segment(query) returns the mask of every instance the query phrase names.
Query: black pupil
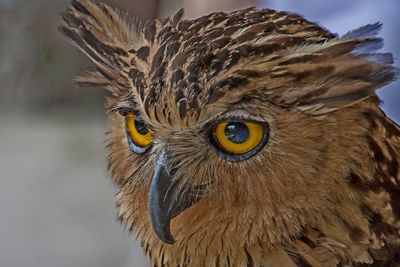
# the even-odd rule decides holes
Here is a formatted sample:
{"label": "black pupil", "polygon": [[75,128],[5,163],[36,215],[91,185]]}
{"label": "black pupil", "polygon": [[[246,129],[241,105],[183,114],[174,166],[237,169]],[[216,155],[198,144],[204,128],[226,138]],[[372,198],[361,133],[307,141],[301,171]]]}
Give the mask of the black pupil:
{"label": "black pupil", "polygon": [[135,127],[139,134],[144,135],[146,135],[148,133],[148,129],[147,127],[142,120],[139,120],[135,119]]}
{"label": "black pupil", "polygon": [[232,122],[227,124],[224,131],[227,138],[227,139],[236,144],[244,143],[249,137],[249,130],[247,126],[243,123],[236,122]]}

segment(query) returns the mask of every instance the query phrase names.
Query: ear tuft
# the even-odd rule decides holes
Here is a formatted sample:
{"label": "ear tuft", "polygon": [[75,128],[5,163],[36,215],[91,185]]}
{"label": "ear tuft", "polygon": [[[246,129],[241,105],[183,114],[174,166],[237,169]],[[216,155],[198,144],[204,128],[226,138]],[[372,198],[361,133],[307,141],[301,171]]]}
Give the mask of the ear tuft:
{"label": "ear tuft", "polygon": [[110,81],[107,79],[97,71],[86,71],[75,77],[74,82],[78,85],[82,87],[94,87],[107,88],[108,85]]}
{"label": "ear tuft", "polygon": [[374,37],[374,36],[378,35],[380,31],[382,28],[382,23],[378,22],[377,22],[373,24],[369,24],[356,29],[350,31],[343,35],[340,39],[344,40],[349,39],[368,38]]}
{"label": "ear tuft", "polygon": [[358,44],[357,44],[352,52],[354,55],[363,54],[371,54],[376,52],[382,49],[384,44],[383,39],[381,38],[367,38],[363,40]]}
{"label": "ear tuft", "polygon": [[383,47],[383,39],[375,37],[381,28],[382,23],[375,23],[353,30],[339,38],[335,38],[321,44],[313,44],[295,49],[288,57],[287,63],[292,58],[304,58],[308,61],[293,60],[294,63],[276,69],[277,73],[283,73],[289,79],[285,85],[289,88],[280,92],[276,99],[277,103],[286,106],[314,115],[319,115],[338,110],[355,104],[371,96],[375,95],[375,91],[397,79],[400,70],[393,66],[393,54],[377,52]]}
{"label": "ear tuft", "polygon": [[[118,11],[102,3],[97,3],[86,0],[71,0],[71,7],[61,14],[64,24],[59,27],[60,32],[85,54],[95,63],[97,70],[85,73],[76,78],[76,82],[80,85],[85,86],[96,86],[105,87],[117,95],[129,87],[129,81],[123,67],[129,64],[129,51],[140,46],[141,40],[138,33],[138,29],[133,27],[127,20],[125,16]],[[135,27],[140,27],[140,23]]]}
{"label": "ear tuft", "polygon": [[176,12],[172,19],[172,21],[175,25],[176,24],[182,20],[184,15],[184,9],[182,8]]}

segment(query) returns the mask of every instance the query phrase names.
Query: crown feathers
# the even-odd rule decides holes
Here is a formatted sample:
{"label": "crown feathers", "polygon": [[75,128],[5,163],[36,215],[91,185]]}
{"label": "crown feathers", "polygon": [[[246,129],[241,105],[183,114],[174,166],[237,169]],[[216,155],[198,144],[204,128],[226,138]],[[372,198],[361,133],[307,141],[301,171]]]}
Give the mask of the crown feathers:
{"label": "crown feathers", "polygon": [[[126,94],[133,91],[138,101],[144,103],[146,109],[154,104],[156,99],[162,99],[157,95],[166,93],[171,90],[159,90],[168,85],[163,79],[171,78],[171,82],[176,81],[176,92],[197,99],[200,93],[204,96],[200,103],[190,100],[185,102],[181,101],[179,109],[183,115],[187,110],[222,101],[232,102],[255,94],[265,96],[269,101],[285,107],[298,110],[313,115],[323,114],[353,105],[375,94],[376,90],[396,79],[399,70],[392,66],[394,57],[389,53],[379,53],[384,41],[376,36],[382,27],[381,23],[369,24],[338,37],[296,15],[270,10],[249,9],[230,13],[217,13],[191,21],[182,21],[183,11],[179,11],[173,19],[159,20],[150,20],[144,24],[139,22],[133,27],[121,13],[103,4],[94,3],[87,0],[72,0],[72,7],[62,14],[64,25],[60,27],[61,32],[96,64],[96,70],[88,72],[76,78],[76,82],[83,86],[106,87],[116,95]],[[263,27],[267,20],[269,28],[262,31],[259,26]],[[186,77],[190,80],[185,83],[177,83]],[[212,38],[206,42],[201,41],[202,37]],[[217,28],[223,22],[225,30]],[[242,21],[248,21],[248,26],[241,25]],[[207,77],[207,84],[203,84],[203,77]],[[200,86],[202,90],[192,91]],[[197,105],[188,106],[189,102]]]}

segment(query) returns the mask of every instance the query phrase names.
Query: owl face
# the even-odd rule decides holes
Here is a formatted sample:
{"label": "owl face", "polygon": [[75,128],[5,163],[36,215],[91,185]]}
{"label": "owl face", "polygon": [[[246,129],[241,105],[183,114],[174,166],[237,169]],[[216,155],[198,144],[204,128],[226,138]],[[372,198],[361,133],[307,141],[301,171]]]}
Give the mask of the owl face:
{"label": "owl face", "polygon": [[[255,111],[256,101],[248,101],[250,103],[224,107],[216,114],[203,121],[184,126],[180,123],[172,124],[170,118],[166,117],[164,122],[159,123],[156,118],[146,116],[137,109],[126,107],[115,109],[120,114],[113,114],[115,125],[115,131],[121,131],[121,136],[111,138],[113,143],[116,139],[125,144],[126,160],[133,163],[131,173],[135,173],[129,178],[134,187],[141,183],[145,191],[149,191],[149,201],[152,226],[161,240],[168,243],[173,243],[173,238],[170,233],[169,226],[171,220],[185,210],[195,204],[207,195],[213,194],[220,197],[225,183],[231,191],[229,183],[237,184],[237,174],[241,173],[249,179],[252,177],[247,174],[255,168],[261,169],[268,153],[267,147],[271,137],[270,126],[266,114],[261,110]],[[113,146],[111,146],[111,157],[114,155]],[[230,170],[233,175],[227,175],[226,170]],[[170,107],[176,103],[167,103]],[[116,153],[120,153],[120,147],[118,147]],[[261,176],[267,173],[260,172]]]}
{"label": "owl face", "polygon": [[[297,15],[265,9],[249,9],[227,13],[216,13],[191,21],[182,19],[183,12],[164,20],[151,20],[133,27],[120,17],[119,13],[107,6],[83,1],[72,1],[72,8],[63,15],[66,25],[61,28],[62,32],[95,62],[97,69],[77,78],[77,82],[83,85],[107,87],[112,93],[107,105],[111,127],[108,139],[109,167],[120,190],[118,194],[121,218],[132,223],[139,235],[151,227],[159,238],[166,243],[175,242],[170,230],[172,220],[180,220],[180,225],[195,227],[208,218],[207,212],[226,220],[251,217],[257,222],[259,215],[276,220],[296,220],[296,215],[328,207],[334,198],[349,197],[330,193],[339,190],[344,182],[332,177],[345,177],[350,168],[347,153],[338,153],[337,147],[347,150],[349,155],[363,145],[356,142],[363,127],[358,121],[361,115],[362,101],[375,94],[375,90],[395,79],[391,55],[376,52],[382,45],[382,40],[374,37],[381,24],[368,25],[339,37]],[[294,232],[298,230],[283,223],[282,232]],[[244,218],[241,225],[252,221]]]}
{"label": "owl face", "polygon": [[[143,196],[147,201],[143,204],[148,211],[152,227],[159,238],[165,243],[175,243],[170,230],[171,221],[189,208],[195,209],[206,201],[212,201],[219,208],[230,209],[239,203],[247,203],[249,207],[240,211],[242,214],[261,209],[268,203],[284,202],[302,195],[309,195],[308,188],[321,182],[317,178],[320,174],[332,171],[323,169],[328,160],[326,152],[335,148],[328,143],[332,140],[341,139],[340,135],[326,126],[330,121],[333,127],[338,127],[335,117],[322,119],[318,117],[307,116],[297,111],[291,111],[249,95],[246,99],[236,104],[220,105],[203,110],[208,114],[204,118],[186,126],[179,120],[175,124],[171,118],[166,117],[159,121],[162,116],[147,116],[138,109],[125,106],[121,109],[116,109],[110,116],[113,123],[109,138],[110,157],[109,162],[114,174],[114,179],[119,180],[127,190]],[[314,193],[321,196],[327,194],[332,183],[324,184],[322,181],[321,192]],[[168,102],[168,106],[176,105],[176,102]],[[288,201],[284,206],[289,206],[293,203]]]}

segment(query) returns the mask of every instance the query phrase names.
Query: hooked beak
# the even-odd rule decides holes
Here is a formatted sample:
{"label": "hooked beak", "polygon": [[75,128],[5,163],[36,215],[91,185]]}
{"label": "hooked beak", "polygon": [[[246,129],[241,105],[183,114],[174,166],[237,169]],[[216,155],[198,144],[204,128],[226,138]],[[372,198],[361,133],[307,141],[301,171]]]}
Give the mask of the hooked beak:
{"label": "hooked beak", "polygon": [[175,195],[177,186],[177,182],[172,180],[172,172],[166,160],[166,156],[163,150],[159,155],[156,163],[154,175],[151,182],[149,198],[149,202],[150,218],[152,227],[157,236],[164,242],[168,244],[173,244],[175,241],[170,231],[170,224],[171,220],[200,200],[198,194],[192,194],[194,191],[187,191],[178,197]]}

